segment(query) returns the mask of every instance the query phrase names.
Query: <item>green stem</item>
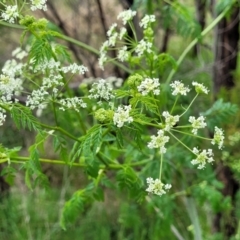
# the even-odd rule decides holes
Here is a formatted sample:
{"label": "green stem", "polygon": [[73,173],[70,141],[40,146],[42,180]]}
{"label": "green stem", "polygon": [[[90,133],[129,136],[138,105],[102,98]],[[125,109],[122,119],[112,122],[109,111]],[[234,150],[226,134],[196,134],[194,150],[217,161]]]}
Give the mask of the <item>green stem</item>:
{"label": "green stem", "polygon": [[198,92],[187,108],[180,116],[181,117],[187,112],[197,97],[198,97],[199,93]]}
{"label": "green stem", "polygon": [[66,131],[60,127],[56,126],[55,127],[40,123],[38,123],[39,125],[47,129],[49,129],[61,132],[62,133],[66,136],[76,141],[81,142],[80,140]]}
{"label": "green stem", "polygon": [[162,170],[163,156],[163,155],[164,154],[161,154],[160,163],[160,168],[159,175],[159,179],[161,182]]}
{"label": "green stem", "polygon": [[[67,163],[64,161],[60,160],[56,160],[41,158],[39,158],[39,161],[43,163],[57,164],[60,165],[67,165],[77,167],[86,167],[87,165],[83,163]],[[10,162],[15,163],[20,163],[29,161],[31,159],[28,157],[11,157],[10,160]],[[100,165],[100,168],[103,169],[122,169],[124,165],[120,164],[109,164],[108,166],[102,165]],[[149,162],[149,160],[143,160],[141,161],[129,164],[127,165],[132,167],[139,166],[143,165]],[[5,160],[0,160],[0,163],[3,163],[8,161],[8,159],[3,159]]]}
{"label": "green stem", "polygon": [[219,23],[224,17],[231,7],[233,5],[229,4],[221,14],[207,27],[201,32],[200,36],[195,38],[188,46],[183,52],[179,58],[176,64],[177,66],[176,68],[172,69],[166,81],[166,84],[169,84],[177,70],[180,65],[186,56],[189,52],[197,43],[199,39],[203,37]]}
{"label": "green stem", "polygon": [[193,153],[194,152],[181,141],[173,134],[169,131],[168,133],[174,138],[187,149],[191,152]]}
{"label": "green stem", "polygon": [[174,104],[170,112],[171,115],[173,111],[177,102],[179,98],[179,96],[178,94],[175,100]]}
{"label": "green stem", "polygon": [[213,139],[203,137],[196,135],[184,132],[174,129],[171,129],[171,131],[173,131],[183,134],[191,136],[205,140],[208,140],[209,141]]}
{"label": "green stem", "polygon": [[[94,48],[84,43],[67,36],[61,34],[57,34],[55,37],[59,38],[72,43],[93,53],[98,56],[100,55],[100,52]],[[114,60],[110,61],[115,65],[117,66],[128,73],[132,74],[132,70],[131,70],[122,64]]]}

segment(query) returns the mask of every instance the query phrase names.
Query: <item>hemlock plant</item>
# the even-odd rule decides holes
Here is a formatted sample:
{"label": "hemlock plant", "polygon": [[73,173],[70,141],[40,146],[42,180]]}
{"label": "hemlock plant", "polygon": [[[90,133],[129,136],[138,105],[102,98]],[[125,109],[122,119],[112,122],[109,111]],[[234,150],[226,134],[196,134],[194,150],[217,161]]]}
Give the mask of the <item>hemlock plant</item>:
{"label": "hemlock plant", "polygon": [[[141,192],[143,197],[145,193],[160,195],[174,193],[174,185],[171,179],[166,178],[163,171],[164,157],[171,145],[178,144],[188,151],[192,159],[190,163],[202,172],[206,166],[214,162],[214,152],[209,146],[203,150],[197,145],[192,148],[185,143],[182,137],[186,136],[199,139],[206,145],[217,145],[220,150],[223,146],[224,134],[222,129],[216,126],[212,139],[202,135],[207,127],[206,116],[199,114],[189,116],[197,98],[209,93],[208,88],[202,83],[193,81],[191,86],[179,80],[165,82],[162,78],[159,71],[162,55],[158,53],[154,43],[154,33],[153,26],[156,20],[155,15],[145,15],[140,21],[139,26],[142,30],[142,39],[138,39],[136,31],[132,20],[137,13],[131,10],[127,10],[120,13],[117,18],[119,22],[113,23],[107,32],[107,39],[102,45],[99,52],[99,67],[104,71],[107,63],[124,62],[123,69],[128,68],[130,74],[128,78],[123,80],[118,78],[94,80],[91,84],[85,78],[79,87],[82,92],[81,96],[75,96],[68,85],[77,74],[83,76],[89,70],[84,66],[61,60],[63,56],[68,56],[66,49],[61,45],[57,43],[56,38],[64,38],[61,34],[48,29],[46,19],[36,20],[33,16],[23,15],[23,9],[38,10],[47,10],[46,0],[42,1],[24,1],[24,5],[4,5],[5,9],[1,14],[2,21],[10,23],[20,23],[23,29],[22,47],[16,49],[13,53],[13,58],[7,61],[1,70],[0,81],[0,126],[7,120],[7,113],[10,113],[14,121],[19,128],[27,128],[32,129],[38,133],[35,141],[29,149],[29,157],[22,157],[14,155],[18,150],[1,147],[1,163],[8,162],[9,167],[14,163],[23,164],[27,176],[26,180],[27,186],[32,187],[32,181],[45,182],[46,178],[41,171],[40,162],[48,162],[54,164],[63,163],[73,167],[77,166],[85,168],[90,182],[84,190],[78,190],[66,204],[63,210],[61,223],[64,228],[70,213],[76,206],[82,208],[87,200],[94,198],[97,189],[101,187],[107,177],[106,171],[113,169],[117,171],[116,176],[119,186],[124,186],[130,191]],[[54,151],[59,152],[60,160],[43,160],[38,148],[49,138],[54,138]],[[142,167],[152,162],[159,160],[159,170],[158,175],[145,175],[134,170],[135,166]],[[69,124],[79,129],[80,135],[67,131],[68,127],[61,124],[60,116],[64,113],[75,116]],[[141,160],[135,159],[125,161],[124,157],[129,144],[141,156]],[[55,122],[48,124],[39,121],[47,109],[52,109]],[[170,92],[172,100],[166,104],[160,100]],[[18,103],[18,96],[26,96],[26,107]],[[31,40],[25,47],[24,38],[31,35]],[[181,105],[184,98],[192,98],[188,104]],[[114,60],[109,53],[114,50],[117,54]],[[70,146],[65,146],[66,139],[71,140]],[[129,36],[127,28],[131,30],[133,38]],[[117,151],[116,147],[123,151]]]}

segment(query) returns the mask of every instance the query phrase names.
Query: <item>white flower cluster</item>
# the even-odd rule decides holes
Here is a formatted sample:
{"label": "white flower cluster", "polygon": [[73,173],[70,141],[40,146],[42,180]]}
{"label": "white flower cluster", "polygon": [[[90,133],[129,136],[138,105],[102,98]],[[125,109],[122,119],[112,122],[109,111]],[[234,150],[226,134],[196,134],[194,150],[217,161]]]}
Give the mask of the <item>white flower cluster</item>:
{"label": "white flower cluster", "polygon": [[148,188],[146,190],[147,192],[155,194],[160,196],[164,194],[166,194],[166,190],[168,190],[172,187],[171,184],[163,184],[160,179],[155,179],[154,181],[154,179],[150,177],[151,178],[147,178],[147,180]]}
{"label": "white flower cluster", "polygon": [[159,95],[160,93],[159,85],[160,87],[159,79],[155,78],[145,78],[137,88],[140,93],[144,96],[151,92],[153,92],[154,95]]}
{"label": "white flower cluster", "polygon": [[[46,59],[36,66],[35,65],[34,72],[35,73],[40,72],[45,73],[46,70],[51,70],[60,71],[61,69],[61,63],[58,61],[56,61],[52,58],[49,60]],[[34,63],[34,59],[33,58],[30,62],[33,64]]]}
{"label": "white flower cluster", "polygon": [[[110,76],[106,78],[105,77],[105,81],[110,84],[112,88],[117,88],[121,87],[123,83],[123,79],[121,78],[119,78],[114,76]],[[85,78],[82,80],[82,84],[88,84],[86,85],[92,84],[96,82],[98,82],[102,79],[100,78],[95,78],[91,77],[89,78]]]}
{"label": "white flower cluster", "polygon": [[61,69],[64,73],[68,73],[69,72],[73,74],[82,74],[82,75],[86,73],[88,70],[88,68],[82,65],[79,65],[75,63],[72,64],[68,66],[64,67],[61,68]]}
{"label": "white flower cluster", "polygon": [[41,89],[35,90],[33,90],[31,94],[27,97],[26,106],[29,106],[33,111],[36,108],[40,109],[44,109],[46,107],[48,100],[47,96],[49,96],[49,92],[47,91],[46,90],[45,86],[43,86],[39,88]]}
{"label": "white flower cluster", "polygon": [[148,144],[148,147],[151,149],[155,148],[159,148],[161,154],[167,153],[166,152],[165,144],[169,141],[169,137],[168,136],[164,136],[164,131],[162,130],[160,130],[156,133],[159,135],[155,136],[151,136],[151,140]]}
{"label": "white flower cluster", "polygon": [[0,86],[1,100],[6,103],[8,102],[10,103],[12,98],[14,95],[18,95],[22,90],[22,84],[23,82],[21,78],[20,77],[22,73],[22,68],[23,70],[24,65],[20,63],[17,63],[16,60],[12,59],[14,60],[7,60],[2,69],[2,73],[4,73],[0,75]]}
{"label": "white flower cluster", "polygon": [[193,127],[192,133],[196,135],[197,134],[197,130],[203,128],[207,126],[206,121],[205,123],[205,118],[202,116],[201,116],[196,119],[195,117],[191,116],[189,118],[189,122],[192,123],[192,129]]}
{"label": "white flower cluster", "polygon": [[86,103],[84,103],[82,99],[77,97],[72,97],[74,98],[70,98],[62,99],[58,102],[63,106],[59,108],[60,110],[65,111],[67,109],[72,109],[76,111],[77,112],[79,112],[79,108],[85,108],[87,107]]}
{"label": "white flower cluster", "polygon": [[28,52],[19,47],[17,48],[12,52],[12,56],[20,60],[21,60],[25,57],[28,56]]}
{"label": "white flower cluster", "polygon": [[150,42],[148,42],[143,39],[138,43],[138,44],[135,49],[136,54],[137,52],[138,57],[142,56],[145,51],[148,53],[151,53],[152,51],[152,43]]}
{"label": "white flower cluster", "polygon": [[176,95],[180,94],[181,95],[185,95],[185,97],[187,93],[191,91],[190,90],[189,88],[184,86],[184,84],[180,81],[177,80],[170,84],[170,85],[173,89],[172,95]]}
{"label": "white flower cluster", "polygon": [[107,101],[112,100],[110,99],[114,98],[114,94],[112,92],[113,89],[110,83],[106,82],[106,80],[102,79],[97,83],[94,83],[92,86],[92,87],[89,92],[91,93],[88,97],[91,99],[98,99],[102,100],[103,99]]}
{"label": "white flower cluster", "polygon": [[156,21],[155,15],[145,15],[145,17],[141,20],[139,25],[145,29],[147,28],[149,24]]}
{"label": "white flower cluster", "polygon": [[40,10],[47,11],[47,6],[46,4],[47,0],[31,0],[31,7],[30,7],[32,11],[38,10],[38,9]]}
{"label": "white flower cluster", "polygon": [[133,122],[133,118],[130,115],[131,105],[127,105],[129,106],[118,107],[117,111],[114,113],[113,120],[114,124],[118,126],[117,127],[121,128],[124,124],[126,122],[130,123]]}
{"label": "white flower cluster", "polygon": [[123,46],[121,49],[120,47],[117,57],[119,61],[124,62],[125,61],[129,58],[130,54],[128,51],[127,46]]}
{"label": "white flower cluster", "polygon": [[214,137],[211,142],[213,145],[217,144],[219,149],[222,149],[224,138],[223,130],[217,127],[215,127],[215,130]]}
{"label": "white flower cluster", "polygon": [[2,12],[1,16],[4,20],[5,21],[9,22],[10,23],[15,23],[15,19],[18,17],[19,17],[18,9],[17,5],[12,5],[14,6],[7,6],[5,12]]}
{"label": "white flower cluster", "polygon": [[127,10],[126,10],[122,12],[118,15],[117,19],[121,19],[122,20],[124,25],[126,25],[127,22],[132,20],[135,15],[136,15],[136,11],[132,11],[131,9]]}
{"label": "white flower cluster", "polygon": [[168,111],[164,111],[162,114],[165,118],[165,125],[164,130],[166,131],[170,131],[170,130],[179,120],[180,116],[178,115],[174,116],[169,114],[169,112]]}
{"label": "white flower cluster", "polygon": [[194,159],[190,162],[194,165],[198,165],[198,169],[203,169],[208,161],[209,164],[210,163],[211,163],[215,160],[212,158],[213,154],[212,149],[204,150],[203,149],[201,153],[197,148],[193,148],[193,153],[197,156],[196,159]]}
{"label": "white flower cluster", "polygon": [[195,86],[195,90],[197,93],[201,93],[208,94],[209,90],[202,84],[196,82],[192,82],[192,85]]}

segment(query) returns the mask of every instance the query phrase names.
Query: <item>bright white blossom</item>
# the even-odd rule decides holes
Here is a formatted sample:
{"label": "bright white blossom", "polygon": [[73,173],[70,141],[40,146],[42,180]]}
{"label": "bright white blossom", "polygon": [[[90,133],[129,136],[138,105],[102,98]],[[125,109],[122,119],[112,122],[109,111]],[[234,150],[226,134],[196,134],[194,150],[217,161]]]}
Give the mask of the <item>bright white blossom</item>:
{"label": "bright white blossom", "polygon": [[46,90],[45,87],[41,86],[38,90],[33,90],[31,94],[27,97],[26,106],[29,106],[33,111],[36,108],[40,109],[44,109],[46,107],[48,99],[47,96],[49,96],[49,94]]}
{"label": "bright white blossom", "polygon": [[59,109],[65,111],[67,109],[72,109],[78,112],[79,112],[80,107],[81,108],[85,108],[87,107],[86,103],[84,103],[82,99],[77,97],[75,97],[71,98],[62,99],[58,102],[62,105]]}
{"label": "bright white blossom", "polygon": [[184,84],[180,81],[177,80],[170,84],[170,85],[173,89],[172,95],[176,95],[180,94],[181,95],[186,95],[190,90],[189,88],[184,86]]}
{"label": "bright white blossom", "polygon": [[221,149],[223,145],[224,137],[224,135],[223,130],[217,127],[215,127],[214,137],[211,142],[213,145],[217,144],[219,149]]}
{"label": "bright white blossom", "polygon": [[91,99],[98,99],[102,100],[103,99],[107,101],[112,100],[110,99],[114,98],[114,94],[112,92],[113,89],[110,83],[106,82],[106,80],[102,79],[98,82],[93,84],[92,87],[89,92],[91,93],[88,97]]}
{"label": "bright white blossom", "polygon": [[116,32],[111,36],[110,36],[108,41],[108,45],[114,47],[116,44],[117,39],[118,35],[118,33]]}
{"label": "bright white blossom", "polygon": [[117,111],[114,113],[113,120],[114,124],[118,126],[117,127],[121,128],[124,124],[126,122],[130,123],[133,122],[133,118],[130,115],[131,105],[127,105],[129,106],[118,107]]}
{"label": "bright white blossom", "polygon": [[174,116],[170,115],[168,111],[164,111],[162,115],[165,117],[165,126],[164,130],[169,131],[179,120],[180,116],[178,115]]}
{"label": "bright white blossom", "polygon": [[14,6],[7,6],[5,12],[2,13],[1,16],[4,20],[10,23],[14,23],[16,18],[20,16],[19,15],[17,5],[12,5]]}
{"label": "bright white blossom", "polygon": [[146,190],[147,192],[155,194],[160,196],[164,194],[166,194],[166,190],[168,190],[172,187],[171,184],[163,184],[160,179],[155,179],[154,181],[154,179],[150,177],[151,178],[147,178],[147,180],[148,188]]}
{"label": "bright white blossom", "polygon": [[123,62],[127,60],[128,60],[129,56],[129,52],[127,50],[127,46],[123,46],[119,51],[117,57],[119,60],[119,61]]}
{"label": "bright white blossom", "polygon": [[107,61],[107,56],[104,52],[104,54],[101,54],[99,59],[98,60],[99,66],[103,71],[104,69],[104,65]]}
{"label": "bright white blossom", "polygon": [[78,65],[75,63],[72,64],[66,67],[62,67],[62,71],[65,73],[70,72],[74,74],[76,73],[80,74],[84,74],[88,71],[87,67],[86,67],[82,65]]}
{"label": "bright white blossom", "polygon": [[42,81],[43,82],[43,86],[47,87],[45,88],[50,88],[59,86],[63,86],[65,84],[62,81],[62,76],[59,74],[54,73],[56,72],[51,72],[48,77],[44,77]]}
{"label": "bright white blossom", "polygon": [[145,17],[141,20],[139,25],[145,29],[147,28],[149,24],[156,21],[155,15],[145,15]]}
{"label": "bright white blossom", "polygon": [[21,60],[25,57],[28,56],[28,52],[19,47],[17,48],[12,52],[12,56],[13,56],[18,59]]}
{"label": "bright white blossom", "polygon": [[127,29],[123,27],[120,29],[119,38],[121,41],[122,39],[125,35],[127,33]]}
{"label": "bright white blossom", "polygon": [[191,116],[189,117],[189,121],[192,125],[192,129],[193,127],[192,133],[196,135],[197,134],[197,130],[203,128],[207,126],[206,121],[205,123],[205,118],[202,116],[201,116],[196,119],[195,117]]}
{"label": "bright white blossom", "polygon": [[212,149],[204,150],[203,149],[201,153],[197,148],[193,148],[193,153],[198,156],[190,162],[194,165],[198,165],[198,169],[203,169],[205,167],[206,163],[212,163],[214,160],[212,156],[213,156],[213,154]]}
{"label": "bright white blossom", "polygon": [[11,102],[12,98],[12,96],[16,95],[20,94],[19,93],[22,89],[22,80],[13,76],[5,75],[6,74],[1,74],[0,77],[0,88],[1,100],[6,103],[7,102]]}
{"label": "bright white blossom", "polygon": [[107,36],[109,37],[113,35],[112,34],[116,32],[116,30],[117,24],[116,23],[112,24],[112,25],[107,32]]}
{"label": "bright white blossom", "polygon": [[106,54],[109,46],[109,44],[108,40],[106,41],[102,44],[102,45],[100,49],[100,55],[105,54]]}
{"label": "bright white blossom", "polygon": [[124,25],[129,21],[133,19],[133,18],[136,14],[136,11],[132,11],[131,9],[127,10],[126,10],[122,12],[118,15],[117,19],[122,19]]}
{"label": "bright white blossom", "polygon": [[148,93],[153,92],[154,95],[159,95],[160,93],[159,85],[160,87],[159,79],[155,78],[151,79],[153,78],[148,78],[144,79],[138,87],[137,87],[139,92],[142,93],[143,96],[147,95]]}
{"label": "bright white blossom", "polygon": [[161,154],[167,153],[166,152],[165,144],[169,141],[170,138],[168,136],[164,136],[164,132],[163,130],[159,130],[157,134],[159,135],[155,136],[151,136],[151,140],[148,144],[148,147],[151,149],[155,148],[159,148]]}
{"label": "bright white blossom", "polygon": [[37,9],[47,11],[47,6],[46,4],[47,0],[31,0],[31,7],[30,7],[32,11],[39,10]]}
{"label": "bright white blossom", "polygon": [[197,93],[203,93],[208,94],[209,90],[202,84],[196,82],[192,82],[192,85],[195,86],[195,89]]}
{"label": "bright white blossom", "polygon": [[[35,65],[34,72],[35,73],[36,73],[40,71],[40,72],[45,73],[46,70],[51,70],[49,69],[59,71],[61,70],[60,66],[61,68],[61,63],[58,61],[56,61],[52,58],[49,60],[46,59],[36,66]],[[32,61],[29,62],[33,64],[35,60],[33,58]]]}
{"label": "bright white blossom", "polygon": [[135,49],[136,54],[137,52],[138,57],[142,56],[145,51],[149,53],[153,52],[152,51],[151,49],[152,47],[152,43],[150,42],[148,42],[142,39],[138,44]]}

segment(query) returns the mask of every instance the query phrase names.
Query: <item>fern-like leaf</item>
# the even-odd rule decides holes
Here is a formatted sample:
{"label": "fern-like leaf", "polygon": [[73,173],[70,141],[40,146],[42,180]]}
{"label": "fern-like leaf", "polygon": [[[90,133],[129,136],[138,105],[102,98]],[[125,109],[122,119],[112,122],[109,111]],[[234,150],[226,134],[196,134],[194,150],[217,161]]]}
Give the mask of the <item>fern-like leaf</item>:
{"label": "fern-like leaf", "polygon": [[26,107],[20,104],[14,104],[11,109],[11,114],[12,118],[16,125],[18,129],[23,128],[27,128],[30,130],[40,131],[41,129],[37,119],[33,116],[29,108]]}
{"label": "fern-like leaf", "polygon": [[220,126],[223,124],[229,123],[230,118],[236,114],[238,110],[238,106],[236,104],[232,104],[229,102],[224,103],[222,99],[219,99],[219,100],[215,102],[211,108],[204,113],[202,114],[205,116],[206,116],[208,127],[212,130],[213,130],[215,126]]}

